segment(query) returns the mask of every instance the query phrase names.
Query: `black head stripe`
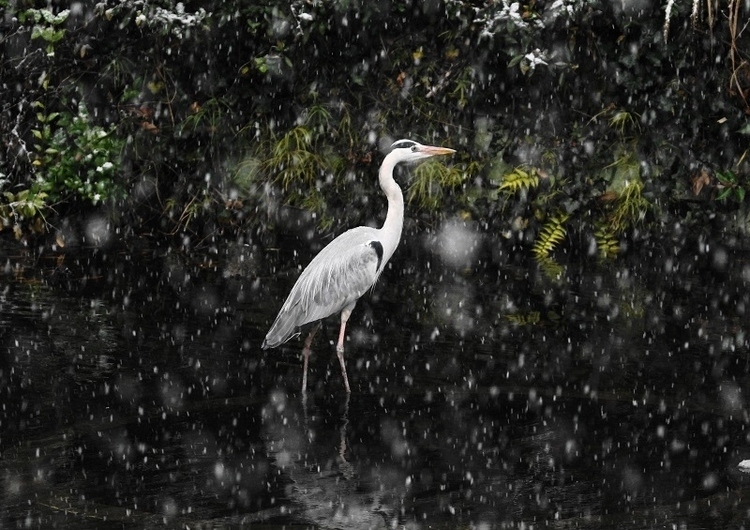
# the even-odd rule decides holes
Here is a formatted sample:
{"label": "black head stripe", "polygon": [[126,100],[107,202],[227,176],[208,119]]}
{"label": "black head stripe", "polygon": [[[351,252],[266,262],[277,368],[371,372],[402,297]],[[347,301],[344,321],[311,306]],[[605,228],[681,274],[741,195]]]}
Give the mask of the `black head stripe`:
{"label": "black head stripe", "polygon": [[414,146],[418,145],[417,142],[412,141],[412,140],[403,139],[397,141],[392,144],[391,149],[410,148],[414,147]]}

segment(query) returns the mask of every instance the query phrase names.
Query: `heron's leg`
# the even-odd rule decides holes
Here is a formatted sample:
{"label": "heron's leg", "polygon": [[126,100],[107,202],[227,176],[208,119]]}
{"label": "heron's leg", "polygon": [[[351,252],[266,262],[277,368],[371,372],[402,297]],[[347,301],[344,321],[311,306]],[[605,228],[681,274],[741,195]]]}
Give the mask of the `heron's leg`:
{"label": "heron's leg", "polygon": [[339,336],[336,351],[341,367],[345,388],[347,393],[351,393],[350,387],[346,370],[344,358],[344,345],[346,325],[349,318],[354,307],[354,305],[350,305],[341,312],[341,323]]}
{"label": "heron's leg", "polygon": [[303,372],[302,393],[306,393],[307,383],[308,361],[311,350],[311,345],[314,337],[317,332],[321,327],[322,321],[319,321],[314,327],[304,342],[304,346],[302,351],[303,357]]}

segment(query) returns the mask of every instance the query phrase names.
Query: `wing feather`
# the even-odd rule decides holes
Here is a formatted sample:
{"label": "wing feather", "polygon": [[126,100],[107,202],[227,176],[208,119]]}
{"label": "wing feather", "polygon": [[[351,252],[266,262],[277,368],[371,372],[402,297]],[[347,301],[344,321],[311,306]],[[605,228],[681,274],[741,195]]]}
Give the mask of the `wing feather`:
{"label": "wing feather", "polygon": [[303,271],[289,294],[265,339],[263,347],[269,349],[285,342],[295,335],[299,326],[322,319],[339,312],[356,301],[369,289],[373,286],[382,271],[383,248],[378,239],[377,229],[360,227],[345,232],[328,244],[311,262]]}

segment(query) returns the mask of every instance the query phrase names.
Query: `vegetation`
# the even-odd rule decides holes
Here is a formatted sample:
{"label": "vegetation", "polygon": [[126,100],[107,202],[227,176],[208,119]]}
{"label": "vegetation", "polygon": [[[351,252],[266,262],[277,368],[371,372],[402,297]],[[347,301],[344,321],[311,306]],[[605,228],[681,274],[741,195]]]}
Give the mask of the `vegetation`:
{"label": "vegetation", "polygon": [[[562,248],[611,260],[621,251],[623,241],[644,238],[679,221],[696,223],[743,209],[748,181],[747,137],[750,133],[750,68],[747,1],[723,0],[717,3],[669,0],[664,3],[585,1],[471,3],[459,0],[436,3],[391,2],[388,7],[336,2],[210,2],[202,4],[108,0],[90,8],[80,4],[64,10],[33,2],[5,3],[0,32],[0,127],[4,141],[0,156],[0,228],[21,240],[45,234],[62,220],[100,210],[132,232],[167,238],[181,233],[205,238],[267,233],[283,229],[283,209],[298,208],[313,213],[321,228],[334,230],[376,216],[382,202],[365,200],[376,192],[376,169],[385,146],[402,136],[457,148],[457,156],[417,167],[405,187],[411,215],[430,220],[460,211],[463,217],[483,220],[488,230],[527,242],[530,252],[554,274],[554,254]],[[731,225],[746,233],[750,219]]]}

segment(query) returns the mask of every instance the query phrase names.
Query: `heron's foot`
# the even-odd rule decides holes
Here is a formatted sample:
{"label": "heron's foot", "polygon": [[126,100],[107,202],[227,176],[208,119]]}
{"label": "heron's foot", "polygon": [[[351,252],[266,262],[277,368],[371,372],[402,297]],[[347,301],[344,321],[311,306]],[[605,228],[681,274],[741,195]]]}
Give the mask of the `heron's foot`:
{"label": "heron's foot", "polygon": [[341,344],[340,344],[336,346],[336,350],[337,354],[343,354],[344,352],[344,346]]}

